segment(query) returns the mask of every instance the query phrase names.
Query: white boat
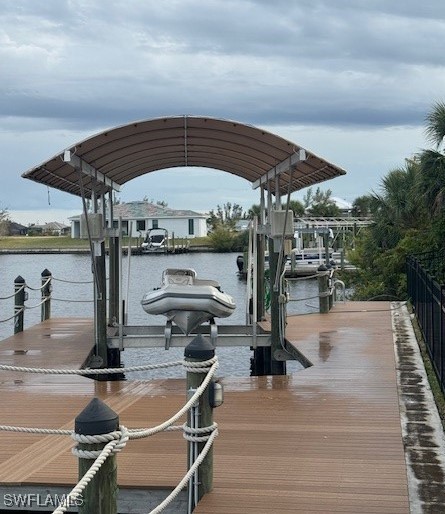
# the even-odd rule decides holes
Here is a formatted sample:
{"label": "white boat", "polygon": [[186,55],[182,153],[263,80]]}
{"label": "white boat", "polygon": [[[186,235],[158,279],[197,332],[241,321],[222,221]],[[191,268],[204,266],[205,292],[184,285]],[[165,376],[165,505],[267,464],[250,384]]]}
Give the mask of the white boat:
{"label": "white boat", "polygon": [[216,317],[223,318],[230,316],[234,311],[236,306],[232,297],[221,291],[219,283],[215,281],[198,279],[194,269],[165,269],[162,275],[162,283],[161,287],[145,294],[141,302],[143,309],[149,314],[162,315],[166,316],[168,320],[172,321],[187,335],[200,325]]}
{"label": "white boat", "polygon": [[[317,265],[326,264],[326,253],[325,249],[318,248],[306,248],[304,249],[293,249],[291,253],[294,257],[296,261],[297,265],[304,264],[315,264]],[[328,262],[333,262],[333,254],[334,252],[332,248],[329,248]]]}
{"label": "white boat", "polygon": [[144,241],[141,245],[141,249],[142,253],[162,253],[166,251],[168,240],[168,233],[166,229],[160,228],[152,228],[147,231]]}

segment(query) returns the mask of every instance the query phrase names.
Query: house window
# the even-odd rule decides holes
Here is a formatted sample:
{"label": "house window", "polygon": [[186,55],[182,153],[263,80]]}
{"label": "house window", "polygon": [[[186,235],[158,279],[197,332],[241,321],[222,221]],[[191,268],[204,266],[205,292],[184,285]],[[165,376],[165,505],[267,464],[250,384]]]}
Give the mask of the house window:
{"label": "house window", "polygon": [[145,220],[136,220],[136,230],[139,231],[145,231],[146,227],[146,223]]}
{"label": "house window", "polygon": [[[124,235],[128,235],[128,221],[122,221],[122,234]],[[113,227],[114,229],[118,229],[119,227],[119,222],[118,220],[114,220],[113,223]]]}
{"label": "house window", "polygon": [[194,235],[194,219],[189,219],[188,222],[188,234],[190,235]]}
{"label": "house window", "polygon": [[159,228],[159,223],[157,219],[153,219],[152,222],[152,228],[155,229]]}

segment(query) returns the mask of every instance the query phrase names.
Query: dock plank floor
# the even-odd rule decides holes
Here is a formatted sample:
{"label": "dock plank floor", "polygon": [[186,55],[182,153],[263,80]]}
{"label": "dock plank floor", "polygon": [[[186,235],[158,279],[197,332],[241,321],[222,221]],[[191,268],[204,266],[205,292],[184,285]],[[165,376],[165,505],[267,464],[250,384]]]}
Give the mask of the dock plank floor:
{"label": "dock plank floor", "polygon": [[409,513],[409,507],[405,460],[400,423],[393,340],[389,303],[370,303],[363,304],[352,303],[336,306],[330,314],[289,317],[286,335],[288,340],[313,363],[312,367],[288,377],[263,377],[244,381],[245,391],[239,391],[240,387],[228,385],[227,403],[216,413],[221,425],[221,435],[215,445],[215,473],[214,490],[201,501],[195,512],[200,514],[237,513],[328,513],[333,512],[368,513]]}
{"label": "dock plank floor", "polygon": [[[368,303],[365,310],[362,304],[354,303],[338,306],[328,315],[310,315],[290,317],[287,329],[287,339],[313,363],[312,367],[286,377],[222,377],[226,392],[225,403],[214,412],[220,427],[220,434],[215,443],[214,459],[215,463],[214,490],[203,499],[195,510],[197,514],[278,513],[409,513],[405,458],[402,440],[389,303]],[[121,422],[130,428],[153,425],[165,420],[183,404],[185,393],[184,380],[97,382],[81,377],[28,375],[0,371],[0,424],[73,428],[75,417],[93,396],[102,397],[120,416]],[[77,476],[76,462],[70,451],[71,443],[69,438],[18,434],[2,432],[0,436],[0,484],[75,484]],[[32,366],[79,367],[88,354],[92,339],[92,323],[86,320],[71,325],[72,320],[52,320],[0,343],[1,362]],[[167,433],[144,440],[131,442],[118,457],[119,481],[121,487],[174,487],[184,474],[186,457],[184,440],[179,433]],[[24,355],[13,354],[17,344],[29,351]],[[71,330],[71,336],[61,337]]]}

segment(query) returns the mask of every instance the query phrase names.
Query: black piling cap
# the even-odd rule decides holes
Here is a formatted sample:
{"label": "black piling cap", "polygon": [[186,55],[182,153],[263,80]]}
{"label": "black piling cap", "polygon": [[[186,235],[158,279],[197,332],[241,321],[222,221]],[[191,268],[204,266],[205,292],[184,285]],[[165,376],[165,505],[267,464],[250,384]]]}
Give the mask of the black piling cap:
{"label": "black piling cap", "polygon": [[48,277],[52,275],[50,271],[49,270],[45,268],[42,272],[41,275],[41,277]]}
{"label": "black piling cap", "polygon": [[23,277],[19,275],[19,277],[18,275],[14,281],[14,283],[24,284],[26,282],[24,278]]}
{"label": "black piling cap", "polygon": [[199,333],[185,348],[184,353],[184,357],[199,360],[208,360],[214,357],[215,353],[215,348],[211,343],[209,339],[205,338]]}
{"label": "black piling cap", "polygon": [[323,264],[322,264],[318,267],[318,271],[327,271],[328,268]]}
{"label": "black piling cap", "polygon": [[119,428],[119,416],[101,400],[97,398],[94,398],[75,419],[75,431],[77,434],[88,435],[93,435],[104,434],[115,431]]}

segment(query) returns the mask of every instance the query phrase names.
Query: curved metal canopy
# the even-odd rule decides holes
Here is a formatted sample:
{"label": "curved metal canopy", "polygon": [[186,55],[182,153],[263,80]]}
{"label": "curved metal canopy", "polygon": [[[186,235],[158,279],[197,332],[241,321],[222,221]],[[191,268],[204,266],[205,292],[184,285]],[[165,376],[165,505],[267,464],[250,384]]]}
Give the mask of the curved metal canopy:
{"label": "curved metal canopy", "polygon": [[192,116],[176,116],[135,122],[108,130],[84,140],[24,173],[23,177],[72,194],[91,196],[91,192],[101,195],[113,188],[117,190],[128,181],[147,173],[167,168],[192,166],[212,168],[228,172],[250,181],[254,188],[262,185],[273,193],[278,186],[280,195],[288,192],[289,184],[292,192],[344,174],[344,170],[303,149],[297,145],[278,136],[255,127],[227,120]]}

